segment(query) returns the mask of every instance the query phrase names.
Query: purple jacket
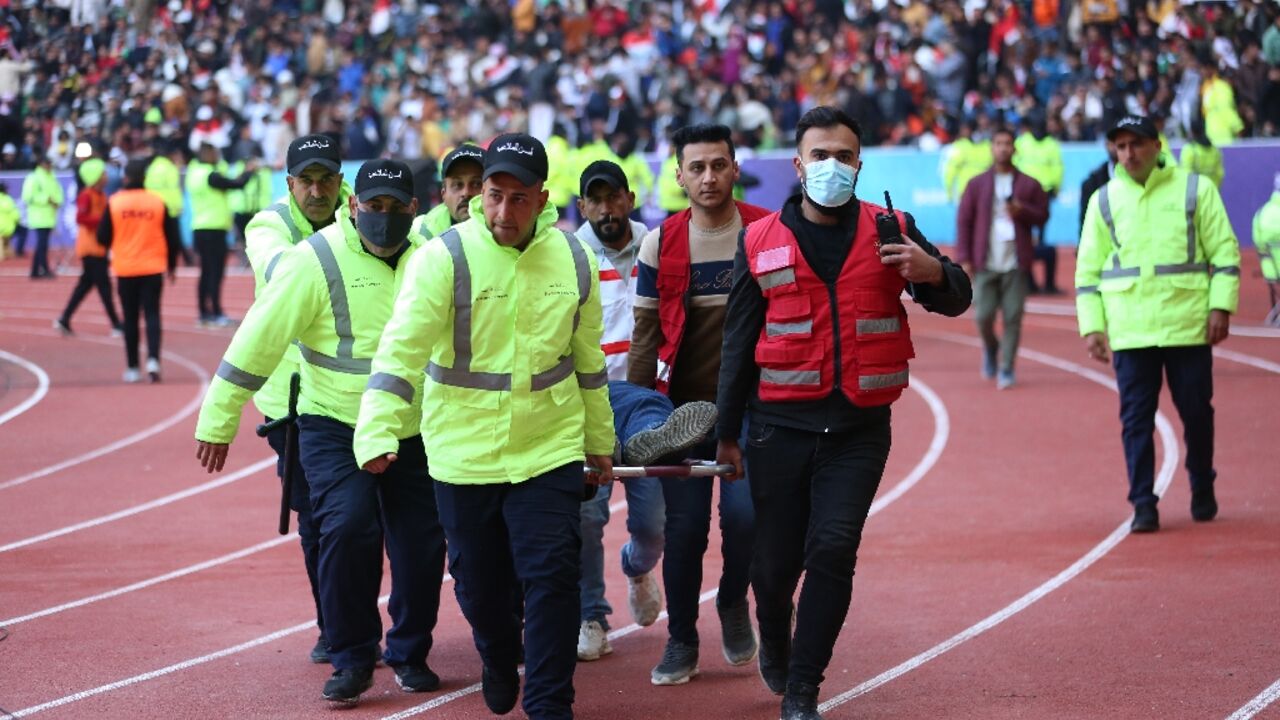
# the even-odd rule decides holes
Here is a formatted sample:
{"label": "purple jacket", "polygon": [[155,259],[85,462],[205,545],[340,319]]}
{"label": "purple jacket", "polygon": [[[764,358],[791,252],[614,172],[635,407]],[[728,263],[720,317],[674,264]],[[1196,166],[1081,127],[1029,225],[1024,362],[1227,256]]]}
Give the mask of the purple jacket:
{"label": "purple jacket", "polygon": [[[954,258],[957,263],[970,264],[975,271],[984,270],[987,263],[993,217],[995,170],[993,168],[973,178],[965,188],[958,208],[956,242]],[[1013,198],[1019,206],[1012,216],[1015,232],[1015,248],[1018,266],[1023,271],[1030,270],[1033,250],[1031,228],[1047,222],[1049,199],[1038,181],[1015,169],[1013,173]]]}

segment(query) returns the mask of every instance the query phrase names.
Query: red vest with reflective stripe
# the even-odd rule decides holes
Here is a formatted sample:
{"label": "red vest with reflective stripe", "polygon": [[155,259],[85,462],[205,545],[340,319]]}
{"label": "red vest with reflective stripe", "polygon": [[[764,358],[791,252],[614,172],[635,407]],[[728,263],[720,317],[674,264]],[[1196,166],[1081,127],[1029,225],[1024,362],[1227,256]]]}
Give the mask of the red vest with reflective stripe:
{"label": "red vest with reflective stripe", "polygon": [[[692,210],[685,209],[664,221],[660,227],[659,244],[659,259],[657,271],[658,312],[662,335],[657,361],[656,389],[665,394],[669,391],[670,381],[681,342],[687,317],[688,293],[691,280],[691,257],[688,228]],[[770,214],[765,208],[735,201],[744,227]]]}
{"label": "red vest with reflective stripe", "polygon": [[[865,407],[886,405],[898,399],[908,383],[908,362],[914,355],[906,313],[899,299],[906,283],[894,268],[882,264],[878,254],[875,215],[885,209],[863,202],[853,245],[835,284],[835,308],[830,290],[804,259],[793,232],[782,223],[778,212],[749,227],[744,242],[750,271],[756,279],[767,302],[765,321],[754,355],[760,369],[759,396],[763,402],[811,401],[827,397],[837,386],[854,405]],[[905,228],[905,218],[897,212],[900,225]]]}

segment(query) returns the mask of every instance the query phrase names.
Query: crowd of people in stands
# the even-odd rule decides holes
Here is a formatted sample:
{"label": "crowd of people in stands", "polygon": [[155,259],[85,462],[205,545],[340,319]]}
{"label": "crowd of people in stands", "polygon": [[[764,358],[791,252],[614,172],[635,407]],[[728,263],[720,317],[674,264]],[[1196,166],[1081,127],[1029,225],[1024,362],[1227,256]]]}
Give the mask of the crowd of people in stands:
{"label": "crowd of people in stands", "polygon": [[1280,7],[1260,0],[1189,3],[1170,0],[692,0],[457,0],[355,3],[349,0],[57,0],[5,3],[0,24],[0,169],[28,169],[45,153],[59,170],[69,168],[90,149],[117,159],[154,151],[156,138],[175,138],[191,152],[209,141],[233,159],[255,156],[278,168],[291,138],[320,131],[341,138],[345,157],[437,158],[458,142],[526,128],[539,138],[559,134],[572,146],[589,143],[601,129],[620,157],[640,151],[666,151],[668,130],[688,123],[719,122],[734,128],[741,148],[787,147],[803,110],[823,103],[845,108],[868,128],[867,143],[934,148],[951,141],[966,120],[978,128],[1039,120],[1060,140],[1094,140],[1126,112],[1167,116],[1166,134],[1180,138],[1201,107],[1205,84],[1221,82],[1218,140],[1280,134]]}

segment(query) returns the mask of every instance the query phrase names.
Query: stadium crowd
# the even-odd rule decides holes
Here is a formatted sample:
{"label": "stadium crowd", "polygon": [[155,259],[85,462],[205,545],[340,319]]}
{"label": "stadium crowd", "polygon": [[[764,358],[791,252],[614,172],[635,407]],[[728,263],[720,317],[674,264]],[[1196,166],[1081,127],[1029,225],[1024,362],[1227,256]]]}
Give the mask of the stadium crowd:
{"label": "stadium crowd", "polygon": [[1274,3],[1113,0],[766,0],[745,1],[493,0],[358,3],[341,0],[51,0],[12,0],[0,12],[0,169],[30,169],[41,152],[52,156],[55,170],[73,167],[77,146],[120,158],[154,151],[156,138],[172,138],[192,152],[205,140],[223,149],[229,160],[255,156],[278,168],[291,138],[320,131],[342,139],[344,157],[438,158],[457,142],[524,128],[543,138],[560,133],[572,147],[605,139],[622,158],[634,150],[666,151],[668,131],[688,123],[719,122],[734,128],[742,148],[765,149],[787,145],[802,111],[822,103],[845,108],[869,129],[868,143],[935,148],[950,141],[965,120],[977,127],[1040,121],[1061,140],[1093,140],[1126,112],[1166,116],[1168,137],[1181,137],[1211,87],[1224,138],[1280,134],[1280,12]]}

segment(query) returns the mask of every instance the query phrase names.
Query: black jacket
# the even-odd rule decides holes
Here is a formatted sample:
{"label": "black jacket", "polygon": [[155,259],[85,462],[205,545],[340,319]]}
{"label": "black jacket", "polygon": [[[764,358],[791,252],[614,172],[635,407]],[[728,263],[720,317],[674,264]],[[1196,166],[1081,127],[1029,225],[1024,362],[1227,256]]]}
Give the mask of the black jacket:
{"label": "black jacket", "polygon": [[1083,227],[1084,219],[1090,198],[1096,191],[1108,183],[1111,178],[1111,166],[1109,162],[1104,162],[1089,175],[1083,182],[1081,186],[1079,208],[1081,233]]}
{"label": "black jacket", "polygon": [[[719,416],[716,436],[721,439],[739,439],[745,410],[751,408],[753,423],[775,424],[813,432],[837,432],[850,430],[868,423],[888,421],[889,406],[866,408],[855,407],[838,388],[825,399],[805,402],[762,402],[758,396],[759,368],[753,355],[765,319],[766,302],[754,277],[749,271],[744,248],[745,230],[739,239],[726,315],[717,401]],[[805,260],[828,286],[832,287],[852,247],[860,211],[844,224],[835,226],[820,226],[804,220],[801,214],[801,199],[798,195],[788,199],[781,212],[781,222],[794,233]],[[944,256],[922,236],[909,214],[904,213],[907,223],[906,234],[931,255],[942,260],[943,283],[942,287],[907,285],[907,292],[928,311],[954,317],[963,313],[972,301],[971,281],[961,268]]]}

